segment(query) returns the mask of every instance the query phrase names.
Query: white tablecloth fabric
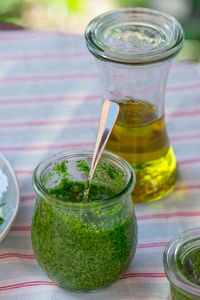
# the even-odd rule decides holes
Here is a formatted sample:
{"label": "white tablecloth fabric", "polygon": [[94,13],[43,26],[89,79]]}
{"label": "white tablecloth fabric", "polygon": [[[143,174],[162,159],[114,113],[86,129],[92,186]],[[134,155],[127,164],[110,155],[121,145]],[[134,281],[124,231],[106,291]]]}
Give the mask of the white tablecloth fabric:
{"label": "white tablecloth fabric", "polygon": [[0,297],[6,300],[14,299],[19,300],[76,300],[80,299],[87,300],[145,300],[169,299],[169,285],[164,273],[162,263],[162,255],[167,242],[175,235],[187,229],[200,226],[200,68],[197,64],[180,62],[172,65],[167,85],[166,106],[166,117],[169,136],[179,164],[179,177],[176,188],[167,198],[150,204],[135,205],[139,229],[138,247],[135,257],[127,273],[117,282],[103,291],[87,294],[79,294],[68,292],[58,287],[45,275],[36,262],[31,245],[30,230],[35,198],[32,186],[32,173],[39,161],[49,154],[69,148],[88,148],[92,149],[96,136],[101,105],[101,92],[97,69],[93,58],[85,47],[84,37],[56,32],[19,31],[0,33],[0,150],[11,162],[18,177],[21,193],[20,208],[15,222],[10,231],[0,245]]}

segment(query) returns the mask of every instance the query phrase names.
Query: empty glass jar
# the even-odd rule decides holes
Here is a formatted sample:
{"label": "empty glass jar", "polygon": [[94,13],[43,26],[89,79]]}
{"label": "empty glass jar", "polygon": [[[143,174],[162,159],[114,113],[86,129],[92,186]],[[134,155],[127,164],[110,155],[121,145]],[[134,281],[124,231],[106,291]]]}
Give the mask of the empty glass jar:
{"label": "empty glass jar", "polygon": [[159,199],[170,192],[174,188],[176,180],[176,161],[174,153],[169,141],[166,130],[164,109],[165,105],[165,91],[166,81],[171,62],[173,57],[178,54],[182,46],[184,37],[181,25],[172,17],[164,13],[154,10],[142,8],[125,8],[111,11],[97,17],[90,22],[86,28],[85,37],[87,46],[90,51],[96,58],[102,85],[102,93],[103,101],[109,99],[118,102],[120,109],[119,115],[107,144],[106,149],[119,155],[127,160],[133,167],[136,174],[136,184],[133,195],[134,202],[145,202]]}

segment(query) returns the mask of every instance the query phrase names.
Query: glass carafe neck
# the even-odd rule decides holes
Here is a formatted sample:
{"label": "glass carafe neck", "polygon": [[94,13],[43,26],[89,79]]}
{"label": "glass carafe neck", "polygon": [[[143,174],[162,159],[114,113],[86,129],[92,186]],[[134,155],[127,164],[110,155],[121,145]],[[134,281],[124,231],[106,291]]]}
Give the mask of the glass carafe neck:
{"label": "glass carafe neck", "polygon": [[102,94],[103,100],[109,99],[117,102],[124,101],[137,100],[146,102],[151,104],[156,107],[157,113],[157,118],[161,117],[164,113],[164,108],[165,90],[169,69],[171,64],[171,60],[163,62],[139,66],[122,65],[122,64],[107,62],[97,59],[97,64],[99,71],[102,88]]}

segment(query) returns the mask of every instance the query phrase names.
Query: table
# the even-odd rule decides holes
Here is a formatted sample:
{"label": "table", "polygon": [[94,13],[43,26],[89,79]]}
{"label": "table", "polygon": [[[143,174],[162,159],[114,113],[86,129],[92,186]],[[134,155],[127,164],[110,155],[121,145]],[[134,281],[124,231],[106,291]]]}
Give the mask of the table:
{"label": "table", "polygon": [[22,28],[22,26],[10,23],[4,21],[0,21],[0,31],[5,30],[25,30],[25,28]]}
{"label": "table", "polygon": [[96,137],[101,106],[101,90],[96,66],[92,56],[87,51],[83,37],[54,31],[20,31],[5,31],[0,33],[0,150],[11,162],[17,175],[21,191],[21,198],[19,211],[15,222],[10,231],[0,245],[0,297],[4,299],[43,300],[57,299],[62,300],[75,300],[79,299],[88,300],[129,300],[152,300],[169,299],[169,285],[164,273],[162,263],[162,255],[165,247],[170,239],[175,235],[183,231],[200,225],[200,93],[200,68],[197,64],[184,62],[174,63],[171,69],[167,85],[166,106],[166,117],[169,136],[175,151],[179,166],[179,178],[175,190],[166,198],[150,204],[137,204],[135,207],[139,229],[138,245],[135,257],[127,273],[117,282],[103,291],[89,294],[79,294],[68,292],[56,286],[42,271],[36,261],[32,250],[30,230],[35,201],[35,197],[32,187],[32,173],[38,162],[49,154],[69,148],[92,148]]}

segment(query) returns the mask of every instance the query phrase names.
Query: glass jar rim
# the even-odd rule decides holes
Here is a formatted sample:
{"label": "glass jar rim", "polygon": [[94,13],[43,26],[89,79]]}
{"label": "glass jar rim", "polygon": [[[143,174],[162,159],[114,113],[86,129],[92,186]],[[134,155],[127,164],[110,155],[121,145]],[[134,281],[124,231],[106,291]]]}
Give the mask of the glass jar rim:
{"label": "glass jar rim", "polygon": [[94,201],[86,203],[80,202],[68,202],[70,201],[65,202],[48,193],[42,184],[41,180],[45,170],[52,164],[61,159],[65,159],[75,157],[85,157],[92,158],[93,151],[82,150],[76,151],[69,149],[70,150],[65,150],[50,156],[41,161],[37,166],[33,174],[33,187],[37,195],[52,205],[59,207],[66,208],[70,208],[76,210],[85,210],[93,208],[106,208],[120,202],[120,197],[125,194],[133,190],[136,180],[135,172],[129,163],[125,160],[117,155],[107,151],[103,151],[102,158],[107,159],[113,163],[121,165],[126,172],[126,181],[122,189],[117,193],[111,197],[98,201]]}
{"label": "glass jar rim", "polygon": [[[85,38],[88,49],[94,56],[100,59],[117,63],[128,64],[143,64],[154,63],[168,59],[177,55],[182,47],[184,37],[184,33],[181,25],[175,18],[166,13],[157,10],[146,8],[135,7],[133,8],[120,8],[112,10],[98,16],[91,21],[86,28],[85,33]],[[132,26],[138,26],[137,28],[141,27],[143,21],[143,27],[146,26],[147,31],[149,25],[149,36],[151,36],[151,42],[148,44],[147,51],[140,49],[136,52],[132,51],[129,52],[124,50],[118,51],[115,46],[121,42],[121,50],[128,36],[131,36],[131,31],[126,30]],[[143,46],[146,39],[147,44],[147,33],[145,37],[145,30],[143,30],[142,37],[137,39],[142,40]],[[160,43],[157,48],[155,46],[155,39],[152,39],[153,35],[159,37]],[[134,35],[133,34],[134,30],[132,30],[132,42],[135,43]],[[112,40],[108,44],[109,33]],[[125,29],[122,30],[123,25]]]}
{"label": "glass jar rim", "polygon": [[200,286],[189,280],[187,278],[183,273],[179,272],[178,273],[179,267],[177,261],[177,257],[180,253],[180,250],[183,245],[187,247],[187,253],[188,253],[190,249],[194,251],[194,243],[193,245],[194,240],[199,242],[200,245],[200,227],[198,227],[182,232],[183,233],[177,235],[171,240],[169,242],[165,249],[163,256],[163,263],[166,276],[171,284],[175,286],[180,292],[185,292],[195,296],[200,296]]}

